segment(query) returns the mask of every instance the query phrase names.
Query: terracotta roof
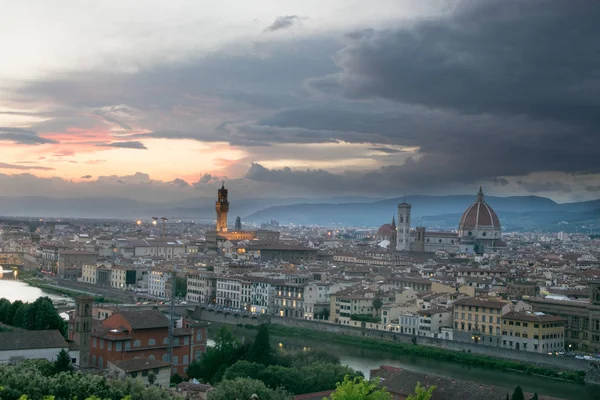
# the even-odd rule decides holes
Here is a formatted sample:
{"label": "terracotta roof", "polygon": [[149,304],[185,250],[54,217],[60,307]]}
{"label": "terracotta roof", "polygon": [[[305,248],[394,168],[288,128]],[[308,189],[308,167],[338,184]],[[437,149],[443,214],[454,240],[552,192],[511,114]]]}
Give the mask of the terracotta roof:
{"label": "terracotta roof", "polygon": [[141,371],[159,368],[163,368],[170,367],[170,363],[159,360],[155,360],[143,358],[135,358],[130,360],[121,360],[109,361],[114,365],[120,369],[126,372],[130,372]]}
{"label": "terracotta roof", "polygon": [[129,323],[133,329],[145,329],[164,328],[168,328],[169,324],[169,320],[162,312],[155,310],[143,310],[141,311],[122,311],[118,313],[124,317]]}
{"label": "terracotta roof", "polygon": [[483,191],[480,189],[476,202],[471,205],[463,214],[460,220],[459,226],[459,230],[467,231],[475,229],[479,227],[487,227],[500,228],[500,223],[496,213],[485,201],[483,198]]}
{"label": "terracotta roof", "polygon": [[500,309],[509,303],[503,301],[495,300],[486,300],[471,298],[466,298],[457,301],[453,304],[458,305],[462,305],[482,307],[492,308],[496,308]]}
{"label": "terracotta roof", "polygon": [[33,349],[63,348],[68,349],[69,345],[58,330],[40,330],[36,331],[22,330],[18,330],[14,331],[0,333],[0,351],[11,351]]}
{"label": "terracotta roof", "polygon": [[540,315],[534,313],[526,312],[519,312],[511,311],[504,315],[503,318],[507,319],[523,321],[536,322],[542,323],[553,322],[563,322],[566,321],[562,318],[557,316],[544,314]]}

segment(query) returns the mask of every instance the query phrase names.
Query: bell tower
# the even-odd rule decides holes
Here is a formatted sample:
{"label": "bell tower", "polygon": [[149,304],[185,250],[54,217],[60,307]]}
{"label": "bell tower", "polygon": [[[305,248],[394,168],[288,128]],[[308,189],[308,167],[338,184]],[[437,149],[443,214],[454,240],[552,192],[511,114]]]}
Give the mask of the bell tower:
{"label": "bell tower", "polygon": [[398,223],[397,240],[396,251],[410,251],[410,224],[411,208],[412,206],[404,201],[403,203],[398,204]]}
{"label": "bell tower", "polygon": [[80,351],[79,362],[80,368],[86,368],[90,367],[91,331],[92,333],[92,305],[94,300],[93,297],[85,296],[75,298],[76,307],[74,316],[75,322],[73,334],[73,340],[78,344]]}
{"label": "bell tower", "polygon": [[217,221],[216,222],[216,231],[224,233],[227,232],[227,214],[229,209],[228,194],[228,190],[224,186],[224,182],[221,187],[218,191],[218,198],[216,204]]}

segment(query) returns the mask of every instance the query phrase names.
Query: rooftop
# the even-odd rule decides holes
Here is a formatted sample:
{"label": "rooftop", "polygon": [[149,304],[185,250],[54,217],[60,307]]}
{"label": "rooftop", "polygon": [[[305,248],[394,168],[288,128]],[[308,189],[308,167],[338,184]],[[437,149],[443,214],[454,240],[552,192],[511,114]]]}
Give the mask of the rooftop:
{"label": "rooftop", "polygon": [[0,351],[10,351],[34,349],[63,348],[68,349],[69,345],[58,330],[40,330],[36,331],[22,330],[16,330],[16,331],[0,333]]}
{"label": "rooftop", "polygon": [[155,360],[142,358],[136,358],[129,360],[121,360],[109,361],[118,368],[126,372],[126,373],[154,369],[162,368],[166,368],[170,367],[170,363],[159,360]]}

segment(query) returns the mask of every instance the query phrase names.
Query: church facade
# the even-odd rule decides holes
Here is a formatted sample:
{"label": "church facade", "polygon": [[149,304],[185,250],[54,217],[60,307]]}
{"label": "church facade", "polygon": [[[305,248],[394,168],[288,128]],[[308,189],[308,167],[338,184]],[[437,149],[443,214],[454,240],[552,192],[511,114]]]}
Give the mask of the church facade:
{"label": "church facade", "polygon": [[[490,205],[485,202],[483,191],[481,186],[476,199],[472,205],[467,208],[460,219],[457,232],[438,232],[428,231],[423,227],[417,227],[411,230],[411,205],[405,202],[398,204],[398,223],[395,238],[395,250],[400,251],[427,252],[435,252],[442,251],[450,253],[474,253],[479,254],[496,251],[503,249],[506,245],[501,236],[501,226],[497,215]],[[389,225],[385,224],[380,230]],[[392,237],[391,233],[388,237]]]}

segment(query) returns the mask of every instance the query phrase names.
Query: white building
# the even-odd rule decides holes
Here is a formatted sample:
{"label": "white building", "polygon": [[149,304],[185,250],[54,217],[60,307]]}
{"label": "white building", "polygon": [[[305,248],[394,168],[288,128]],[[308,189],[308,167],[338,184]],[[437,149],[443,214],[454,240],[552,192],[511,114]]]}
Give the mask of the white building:
{"label": "white building", "polygon": [[0,333],[0,364],[4,364],[23,360],[36,359],[45,359],[49,361],[55,361],[59,352],[64,349],[69,352],[73,364],[78,366],[79,360],[79,351],[71,351],[68,344],[58,330],[41,330],[37,331],[19,330],[18,331],[6,332]]}
{"label": "white building", "polygon": [[225,277],[217,277],[216,298],[216,305],[223,307],[238,309],[241,307],[241,278]]}
{"label": "white building", "polygon": [[189,302],[211,304],[214,302],[216,295],[216,278],[213,273],[200,272],[187,275],[187,293],[186,300]]}
{"label": "white building", "polygon": [[417,332],[418,336],[422,336],[434,338],[442,337],[442,328],[452,327],[452,313],[450,310],[440,309],[430,309],[428,310],[419,310],[418,315],[419,320]]}
{"label": "white building", "polygon": [[172,274],[168,272],[158,271],[152,271],[148,277],[148,294],[155,297],[164,298],[169,298],[171,293],[171,286]]}
{"label": "white building", "polygon": [[264,279],[257,280],[252,283],[251,298],[251,312],[262,314],[271,314],[274,312],[275,292],[275,284],[281,282]]}
{"label": "white building", "polygon": [[95,264],[86,264],[82,266],[82,274],[81,278],[77,279],[82,282],[91,284],[95,284],[97,283],[96,279],[97,265]]}

